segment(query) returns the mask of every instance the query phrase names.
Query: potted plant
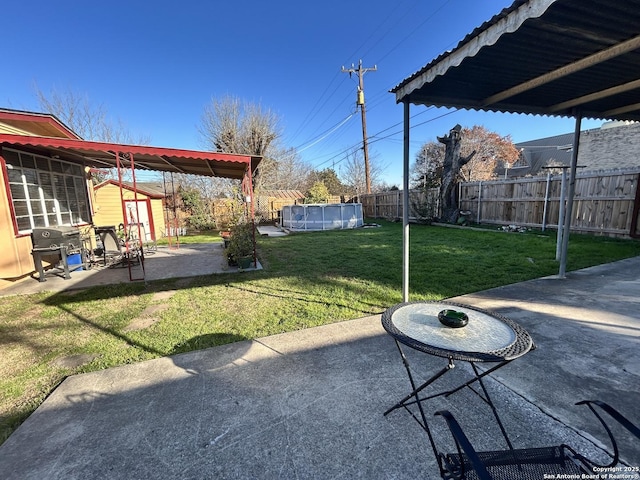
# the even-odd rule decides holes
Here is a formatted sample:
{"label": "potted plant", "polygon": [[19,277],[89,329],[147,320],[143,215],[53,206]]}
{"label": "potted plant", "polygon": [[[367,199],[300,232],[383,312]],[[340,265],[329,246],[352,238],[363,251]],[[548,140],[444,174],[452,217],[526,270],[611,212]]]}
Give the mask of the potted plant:
{"label": "potted plant", "polygon": [[229,239],[227,250],[227,256],[229,265],[236,265],[242,268],[249,268],[253,261],[254,247],[254,227],[252,223],[240,223],[235,226]]}

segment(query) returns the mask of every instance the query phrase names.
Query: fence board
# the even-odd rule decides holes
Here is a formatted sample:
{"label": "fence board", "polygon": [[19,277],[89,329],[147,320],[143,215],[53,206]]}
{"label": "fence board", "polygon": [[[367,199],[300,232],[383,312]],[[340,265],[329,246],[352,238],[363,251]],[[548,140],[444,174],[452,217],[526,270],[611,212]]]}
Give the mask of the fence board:
{"label": "fence board", "polygon": [[[470,218],[480,223],[511,224],[535,228],[558,228],[561,191],[561,176],[550,176],[463,183],[459,187],[460,196],[459,203],[460,210],[472,212]],[[617,236],[640,236],[640,193],[638,189],[640,168],[621,171],[595,172],[577,174],[571,225],[571,231]],[[395,191],[361,196],[365,217],[397,220],[402,218],[402,191]],[[425,212],[429,212],[430,218],[438,218],[438,189],[431,189],[426,198],[423,191],[410,190],[410,218],[424,218]],[[429,208],[419,208],[427,202]],[[565,188],[568,192],[568,177]]]}
{"label": "fence board", "polygon": [[[561,176],[500,180],[462,185],[460,203],[461,209],[473,211],[473,217],[478,219],[483,223],[513,224],[540,228],[549,226],[557,228],[560,206]],[[607,235],[630,235],[634,209],[640,169],[611,172],[600,172],[578,175],[576,179],[571,229],[577,232],[596,232]],[[546,198],[547,182],[550,186]]]}

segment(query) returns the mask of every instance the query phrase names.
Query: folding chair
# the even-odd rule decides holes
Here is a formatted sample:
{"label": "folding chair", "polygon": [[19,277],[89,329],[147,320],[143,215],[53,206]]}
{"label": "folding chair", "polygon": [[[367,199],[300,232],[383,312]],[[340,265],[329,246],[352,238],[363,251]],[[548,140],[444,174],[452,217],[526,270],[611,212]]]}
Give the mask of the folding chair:
{"label": "folding chair", "polygon": [[121,262],[123,258],[122,246],[116,232],[116,228],[112,226],[110,227],[95,227],[95,231],[101,241],[103,249],[103,258],[105,266],[110,266],[115,265]]}
{"label": "folding chair", "polygon": [[[457,421],[448,410],[435,412],[445,419],[455,441],[457,453],[438,453],[438,460],[442,480],[510,480],[514,479],[518,480],[552,478],[600,478],[600,472],[611,471],[619,462],[619,452],[617,443],[607,423],[594,407],[596,405],[640,440],[640,429],[608,404],[598,401],[581,401],[575,405],[587,405],[603,426],[609,437],[613,447],[612,461],[607,465],[601,465],[583,456],[567,445],[520,449],[510,449],[499,451],[476,451]],[[563,477],[559,474],[576,475]]]}

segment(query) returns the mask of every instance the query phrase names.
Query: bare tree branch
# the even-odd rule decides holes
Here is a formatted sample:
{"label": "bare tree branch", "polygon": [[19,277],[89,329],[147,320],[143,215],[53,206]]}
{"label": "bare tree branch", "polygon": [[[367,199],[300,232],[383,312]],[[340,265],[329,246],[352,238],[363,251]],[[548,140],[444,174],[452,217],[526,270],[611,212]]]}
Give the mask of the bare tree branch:
{"label": "bare tree branch", "polygon": [[61,91],[54,88],[47,95],[35,85],[35,93],[41,109],[56,116],[83,139],[113,143],[141,145],[147,145],[151,142],[149,136],[140,136],[134,137],[124,123],[119,119],[112,121],[104,104],[91,104],[88,95],[75,92],[71,90]]}

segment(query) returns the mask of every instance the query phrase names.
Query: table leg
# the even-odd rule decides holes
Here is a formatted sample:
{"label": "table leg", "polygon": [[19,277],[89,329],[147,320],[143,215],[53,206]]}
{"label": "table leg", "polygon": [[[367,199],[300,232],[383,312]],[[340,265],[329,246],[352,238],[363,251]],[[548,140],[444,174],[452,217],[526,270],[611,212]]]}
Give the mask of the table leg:
{"label": "table leg", "polygon": [[454,389],[447,392],[443,392],[443,395],[447,397],[461,390],[466,387],[470,387],[471,384],[481,380],[484,377],[488,375],[509,363],[510,363],[510,359],[502,362],[478,375],[474,362],[469,362],[473,366],[476,377],[462,384]]}
{"label": "table leg", "polygon": [[[472,363],[472,367],[486,398],[483,399],[490,407],[498,424],[504,438],[510,450],[513,450],[514,448],[511,442],[508,437],[505,427],[504,427],[496,409],[490,396],[482,380],[482,377],[487,374],[490,370],[482,373],[484,374],[479,375],[477,366]],[[503,366],[499,365],[493,369]],[[477,392],[475,393],[481,398],[482,398]]]}
{"label": "table leg", "polygon": [[[413,391],[398,403],[384,412],[383,416],[387,415],[398,408],[402,407],[407,410],[427,434],[432,449],[437,460],[439,469],[441,474],[445,471],[432,434],[430,430],[422,404],[418,394],[421,391],[455,366],[451,360],[447,366],[438,372],[420,386],[416,388],[416,386],[408,361],[397,340],[394,339],[401,356],[403,363],[408,375],[411,386]],[[410,403],[416,403],[421,417],[422,422],[416,417],[412,411],[407,408],[407,400],[415,396],[415,401]]]}
{"label": "table leg", "polygon": [[[448,365],[439,371],[417,388],[416,387],[407,363],[404,364],[407,371],[413,391],[406,396],[395,405],[388,409],[384,414],[385,416],[398,408],[405,406],[407,401],[413,397],[417,399],[409,404],[417,403],[420,404],[417,394],[427,387],[451,369],[455,367],[454,363],[451,360]],[[445,395],[445,392],[437,395],[438,396]],[[425,400],[434,397],[428,397],[421,400]]]}
{"label": "table leg", "polygon": [[[513,446],[485,385],[482,378],[511,362],[509,361],[504,361],[493,367],[483,372],[480,372],[474,362],[470,362],[475,377],[471,379],[452,390],[440,392],[432,395],[420,398],[419,393],[438,379],[450,370],[455,367],[453,359],[449,358],[448,365],[437,372],[420,386],[416,387],[416,383],[413,377],[409,363],[397,340],[394,339],[397,347],[399,351],[413,391],[407,395],[396,404],[383,413],[384,416],[401,407],[405,408],[422,427],[426,432],[439,464],[440,462],[434,440],[430,431],[421,402],[441,396],[447,397],[467,387],[481,399],[489,405],[509,449],[513,450]],[[421,418],[421,422],[407,406],[417,404]],[[482,393],[479,392],[470,385],[476,382],[480,383]]]}

